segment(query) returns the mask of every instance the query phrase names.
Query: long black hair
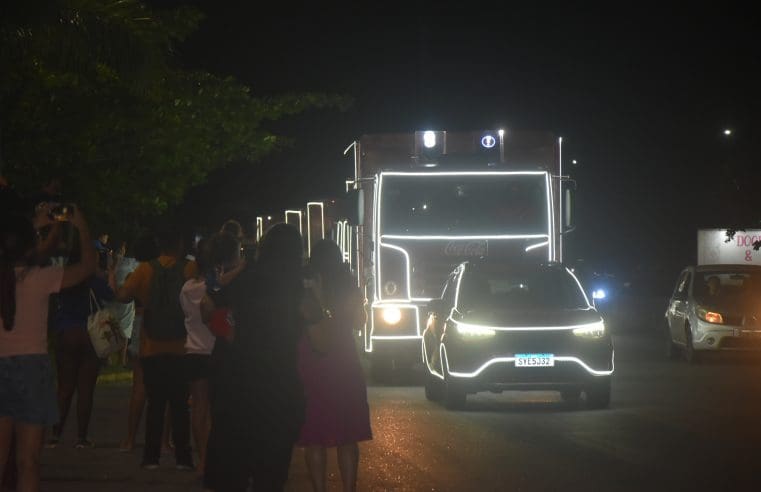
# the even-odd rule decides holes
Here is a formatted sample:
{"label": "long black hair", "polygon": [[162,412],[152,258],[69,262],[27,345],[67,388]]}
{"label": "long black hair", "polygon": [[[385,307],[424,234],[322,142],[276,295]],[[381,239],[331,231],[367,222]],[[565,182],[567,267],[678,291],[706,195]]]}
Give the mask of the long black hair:
{"label": "long black hair", "polygon": [[337,305],[341,301],[341,297],[346,295],[347,291],[352,287],[352,280],[343,260],[343,256],[339,247],[333,240],[323,239],[316,242],[312,247],[309,261],[309,265],[312,271],[320,276],[322,280],[322,289],[326,301],[333,306]]}
{"label": "long black hair", "polygon": [[0,223],[0,315],[5,330],[9,331],[14,327],[16,311],[16,287],[17,279],[15,271],[15,267],[24,261],[36,243],[36,234],[30,221],[25,217],[18,215],[13,215],[3,219]]}
{"label": "long black hair", "polygon": [[280,271],[285,275],[287,275],[295,273],[299,275],[303,254],[302,238],[299,232],[295,227],[282,223],[278,223],[269,228],[263,237],[257,252],[257,262],[261,267],[275,272]]}

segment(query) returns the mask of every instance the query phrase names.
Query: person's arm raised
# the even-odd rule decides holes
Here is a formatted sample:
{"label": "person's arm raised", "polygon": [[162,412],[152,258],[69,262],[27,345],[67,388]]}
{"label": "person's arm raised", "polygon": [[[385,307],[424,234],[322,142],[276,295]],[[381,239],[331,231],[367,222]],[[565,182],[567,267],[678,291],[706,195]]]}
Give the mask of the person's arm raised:
{"label": "person's arm raised", "polygon": [[96,267],[97,257],[90,231],[84,216],[79,208],[75,208],[75,211],[70,222],[79,230],[80,242],[81,258],[79,263],[65,267],[61,287],[65,288],[77,285],[92,275],[95,271]]}

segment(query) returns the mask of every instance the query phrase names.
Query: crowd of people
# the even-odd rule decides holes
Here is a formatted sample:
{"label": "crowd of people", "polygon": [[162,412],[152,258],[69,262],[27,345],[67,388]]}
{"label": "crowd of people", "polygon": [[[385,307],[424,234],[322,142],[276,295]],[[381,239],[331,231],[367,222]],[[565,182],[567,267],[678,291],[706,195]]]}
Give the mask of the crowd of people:
{"label": "crowd of people", "polygon": [[[71,446],[61,439],[71,404],[76,392],[77,437],[73,447],[88,448],[97,445],[88,433],[99,371],[105,362],[93,347],[90,323],[94,307],[109,310],[125,341],[109,358],[133,371],[126,439],[120,445],[125,452],[137,448],[139,423],[145,407],[145,432],[141,466],[148,471],[159,468],[163,452],[173,448],[175,466],[181,470],[197,470],[207,491],[282,490],[287,480],[294,445],[302,448],[314,491],[326,490],[327,450],[335,447],[344,490],[355,490],[359,455],[357,442],[372,439],[366,389],[353,335],[365,319],[363,300],[335,242],[324,240],[312,245],[311,258],[305,258],[302,238],[297,229],[283,223],[272,226],[254,249],[241,247],[242,229],[235,221],[227,221],[220,230],[186,249],[182,232],[170,224],[111,249],[107,235],[92,238],[83,210],[76,209],[63,219],[55,217],[45,202],[28,214],[4,214],[0,221],[0,480],[17,473],[18,490],[38,490],[41,447]],[[75,240],[63,241],[65,223]]]}

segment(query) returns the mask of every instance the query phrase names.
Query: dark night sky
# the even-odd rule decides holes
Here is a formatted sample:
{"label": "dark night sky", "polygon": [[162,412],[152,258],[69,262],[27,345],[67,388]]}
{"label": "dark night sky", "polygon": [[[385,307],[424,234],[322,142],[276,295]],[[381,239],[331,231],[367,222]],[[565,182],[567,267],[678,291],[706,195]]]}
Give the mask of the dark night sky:
{"label": "dark night sky", "polygon": [[[744,190],[761,182],[761,127],[756,116],[761,113],[760,18],[755,11],[717,6],[701,11],[642,7],[605,11],[589,8],[476,10],[467,11],[427,10],[301,11],[294,5],[277,14],[266,14],[254,3],[153,0],[155,6],[194,4],[208,15],[198,32],[178,49],[183,65],[236,76],[260,95],[312,90],[349,94],[356,100],[349,112],[316,111],[272,125],[275,129],[296,139],[296,147],[269,159],[257,169],[231,168],[216,175],[197,197],[207,200],[223,215],[296,206],[314,197],[338,195],[352,167],[340,154],[353,139],[364,133],[402,131],[432,128],[460,130],[486,128],[549,129],[564,137],[564,155],[581,163],[570,172],[579,183],[578,228],[568,245],[570,255],[615,265],[658,262],[680,265],[695,260],[695,228],[728,223],[742,206],[730,177],[737,175]],[[736,131],[730,143],[720,135],[725,126]]]}

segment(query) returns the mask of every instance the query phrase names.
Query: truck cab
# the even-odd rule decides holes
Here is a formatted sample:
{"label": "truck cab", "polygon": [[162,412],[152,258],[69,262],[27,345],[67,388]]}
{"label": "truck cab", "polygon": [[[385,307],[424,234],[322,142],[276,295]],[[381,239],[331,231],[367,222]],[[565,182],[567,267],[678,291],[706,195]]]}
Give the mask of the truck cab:
{"label": "truck cab", "polygon": [[491,260],[542,262],[562,260],[562,235],[571,228],[571,189],[561,175],[561,140],[549,133],[517,133],[485,130],[469,132],[418,132],[406,134],[365,135],[346,150],[353,150],[355,178],[346,182],[357,197],[358,210],[355,249],[357,279],[366,296],[369,319],[363,331],[364,350],[370,354],[374,372],[407,366],[421,360],[421,340],[430,301],[440,297],[443,284],[454,267],[469,259],[487,258]]}

